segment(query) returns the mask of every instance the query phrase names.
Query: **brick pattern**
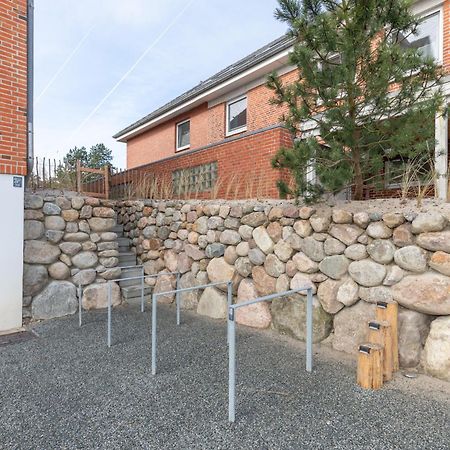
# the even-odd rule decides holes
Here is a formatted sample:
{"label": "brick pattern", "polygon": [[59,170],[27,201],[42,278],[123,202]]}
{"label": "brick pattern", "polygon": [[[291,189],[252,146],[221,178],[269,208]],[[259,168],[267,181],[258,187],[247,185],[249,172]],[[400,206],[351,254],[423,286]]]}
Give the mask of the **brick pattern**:
{"label": "brick pattern", "polygon": [[443,25],[444,23],[443,30],[443,66],[446,72],[450,74],[450,0],[445,0],[443,7]]}
{"label": "brick pattern", "polygon": [[27,129],[27,22],[27,0],[0,0],[0,174],[13,174],[26,175]]}
{"label": "brick pattern", "polygon": [[[142,166],[134,173],[137,180],[142,172],[151,174],[170,183],[172,178],[172,172],[178,169],[191,167],[218,161],[218,179],[215,190],[199,194],[197,198],[209,198],[213,195],[218,198],[240,199],[249,197],[270,198],[278,197],[276,182],[280,175],[279,171],[271,168],[271,160],[281,146],[293,144],[290,133],[282,126],[260,131],[250,135],[227,140],[217,145],[196,151],[184,152],[167,159]],[[112,188],[124,182],[124,176],[120,174],[112,177]],[[133,179],[133,171],[128,171],[127,177]]]}
{"label": "brick pattern", "polygon": [[[209,108],[206,102],[186,114],[180,115],[128,141],[127,146],[127,167],[131,168],[154,162],[174,155],[176,151],[176,124],[186,119],[191,119],[191,139],[190,151],[195,149],[222,141],[226,135],[226,101]],[[263,84],[252,89],[247,93],[248,99],[248,118],[247,131],[251,132],[280,123],[280,119],[285,109],[270,104],[269,100],[273,97],[273,92]],[[282,80],[288,80],[296,75],[296,70],[282,76]]]}

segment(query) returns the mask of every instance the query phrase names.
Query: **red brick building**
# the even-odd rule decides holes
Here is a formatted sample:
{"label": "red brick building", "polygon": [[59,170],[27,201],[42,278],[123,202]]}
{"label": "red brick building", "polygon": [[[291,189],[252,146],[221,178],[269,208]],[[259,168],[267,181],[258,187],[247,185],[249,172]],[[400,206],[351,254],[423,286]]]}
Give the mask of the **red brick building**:
{"label": "red brick building", "polygon": [[[271,159],[282,145],[289,145],[292,141],[291,134],[281,125],[282,108],[272,105],[269,99],[274,95],[265,85],[268,73],[275,70],[286,80],[296,76],[296,69],[288,64],[288,55],[292,48],[292,41],[289,37],[283,36],[230,66],[121,131],[114,136],[118,141],[127,143],[127,166],[162,176],[174,183],[174,190],[197,189],[206,194],[215,184],[216,196],[241,198],[249,196],[277,197],[276,181],[280,176],[279,172],[271,168]],[[415,12],[425,18],[418,38],[426,43],[426,50],[446,67],[450,69],[450,0],[418,0],[414,6]],[[435,163],[443,178],[438,183],[439,194],[442,198],[447,189],[448,140],[447,121],[436,119],[436,134],[440,156]],[[396,188],[387,181],[386,186],[387,190]],[[203,174],[207,182],[199,178]]]}
{"label": "red brick building", "polygon": [[24,198],[24,177],[27,173],[28,148],[31,143],[28,138],[29,124],[31,117],[29,94],[30,73],[28,69],[28,58],[32,55],[28,53],[30,31],[33,4],[32,0],[0,0],[0,201],[5,212],[0,223],[0,283],[2,287],[0,295],[0,333],[21,327],[22,319],[23,222]]}

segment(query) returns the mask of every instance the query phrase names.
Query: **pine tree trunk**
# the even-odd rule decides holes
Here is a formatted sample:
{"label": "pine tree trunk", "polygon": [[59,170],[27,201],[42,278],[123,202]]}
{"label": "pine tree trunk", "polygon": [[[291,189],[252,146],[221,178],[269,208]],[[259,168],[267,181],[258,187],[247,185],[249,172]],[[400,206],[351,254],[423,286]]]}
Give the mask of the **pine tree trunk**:
{"label": "pine tree trunk", "polygon": [[364,183],[363,178],[360,161],[360,153],[359,148],[355,148],[352,153],[353,154],[354,174],[354,181],[355,185],[354,196],[354,200],[363,200],[363,189]]}

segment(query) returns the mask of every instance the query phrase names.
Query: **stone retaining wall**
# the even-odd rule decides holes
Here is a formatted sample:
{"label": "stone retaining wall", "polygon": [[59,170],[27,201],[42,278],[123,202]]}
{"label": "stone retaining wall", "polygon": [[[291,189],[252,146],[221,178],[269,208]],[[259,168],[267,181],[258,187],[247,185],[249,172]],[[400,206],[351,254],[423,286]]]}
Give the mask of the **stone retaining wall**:
{"label": "stone retaining wall", "polygon": [[[122,223],[147,274],[177,271],[183,272],[182,287],[233,279],[236,302],[308,284],[314,288],[314,341],[331,344],[336,350],[354,353],[359,343],[366,339],[367,321],[375,317],[375,301],[393,299],[400,303],[400,361],[402,367],[420,367],[429,374],[450,381],[450,215],[445,212],[409,213],[352,213],[342,209],[299,207],[286,203],[169,201],[165,202],[117,202],[118,223]],[[279,300],[238,310],[237,322],[256,327],[272,327],[303,341],[305,335],[305,302],[301,295],[296,295],[286,300]],[[209,288],[203,292],[191,292],[182,295],[183,307],[214,318],[226,318],[226,294],[219,289]],[[175,279],[164,274],[156,280],[149,278],[148,283],[156,283],[155,292],[173,289]],[[163,299],[168,303],[173,302],[173,295]]]}
{"label": "stone retaining wall", "polygon": [[[89,286],[84,290],[83,304],[86,309],[101,307],[106,305],[106,280],[119,277],[121,271],[118,265],[118,250],[117,235],[110,231],[116,224],[116,216],[113,203],[92,198],[69,195],[25,194],[24,227],[24,290],[23,295],[24,317],[31,317],[35,319],[47,319],[75,313],[78,308],[76,293],[76,285]],[[113,301],[116,305],[121,302],[119,285],[113,287]]]}

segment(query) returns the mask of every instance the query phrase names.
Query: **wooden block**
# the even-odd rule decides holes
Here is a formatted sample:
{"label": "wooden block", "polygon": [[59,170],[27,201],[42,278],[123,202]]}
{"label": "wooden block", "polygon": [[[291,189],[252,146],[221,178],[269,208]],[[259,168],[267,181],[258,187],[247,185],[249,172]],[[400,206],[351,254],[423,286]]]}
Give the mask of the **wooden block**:
{"label": "wooden block", "polygon": [[357,379],[358,385],[365,389],[380,389],[383,384],[383,373],[382,369],[383,349],[381,345],[370,343],[366,343],[359,346],[358,356]]}
{"label": "wooden block", "polygon": [[390,302],[377,302],[376,313],[376,319],[379,321],[388,321],[391,326],[392,340],[393,362],[393,371],[395,372],[399,370],[399,362],[398,339],[398,306],[397,302],[392,301]]}
{"label": "wooden block", "polygon": [[371,321],[367,324],[369,325],[368,342],[380,345],[383,349],[383,359],[382,363],[383,367],[383,377],[386,382],[392,379],[393,369],[393,362],[392,335],[390,323],[386,321]]}

